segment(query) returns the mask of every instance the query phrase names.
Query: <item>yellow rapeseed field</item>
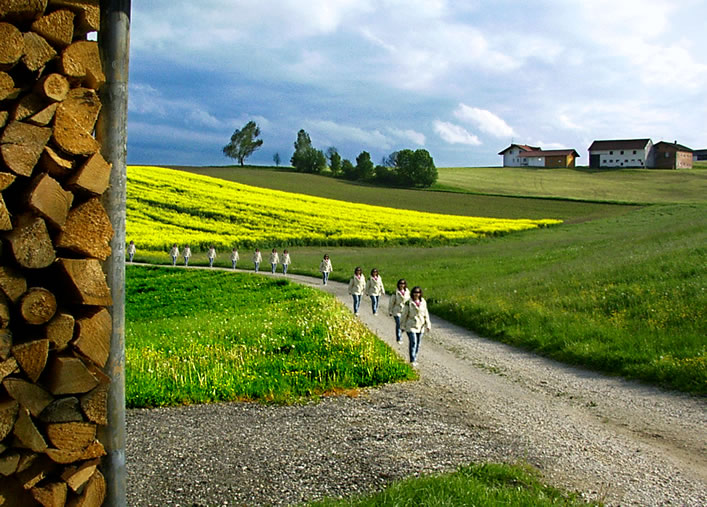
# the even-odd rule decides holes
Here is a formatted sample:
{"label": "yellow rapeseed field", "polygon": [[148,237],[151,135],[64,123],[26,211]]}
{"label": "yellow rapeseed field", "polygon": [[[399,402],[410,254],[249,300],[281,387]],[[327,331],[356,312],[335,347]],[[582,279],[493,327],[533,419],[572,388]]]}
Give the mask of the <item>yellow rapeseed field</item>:
{"label": "yellow rapeseed field", "polygon": [[479,237],[529,229],[559,223],[559,220],[499,219],[437,214],[353,203],[255,187],[165,168],[146,166],[128,166],[126,238],[136,240],[146,250],[165,251],[174,243],[181,246],[189,243],[194,251],[205,250],[211,243],[220,249],[229,249],[233,246],[247,247],[279,245],[376,246],[387,244],[418,244],[456,242]]}

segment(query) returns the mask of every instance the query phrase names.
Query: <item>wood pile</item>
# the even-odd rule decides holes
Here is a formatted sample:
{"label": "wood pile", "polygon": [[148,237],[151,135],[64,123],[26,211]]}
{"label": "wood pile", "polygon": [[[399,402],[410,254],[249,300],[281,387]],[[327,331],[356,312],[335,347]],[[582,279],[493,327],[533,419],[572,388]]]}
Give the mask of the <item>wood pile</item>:
{"label": "wood pile", "polygon": [[111,294],[100,262],[109,258],[113,229],[100,197],[108,187],[111,165],[102,158],[94,130],[101,107],[98,90],[105,81],[97,42],[86,35],[98,31],[100,15],[98,0],[0,0],[0,487],[0,506],[99,506],[105,501],[106,482],[99,468],[106,449],[97,436],[99,427],[107,424],[107,396],[110,379],[103,371],[109,354],[112,325],[110,312]]}

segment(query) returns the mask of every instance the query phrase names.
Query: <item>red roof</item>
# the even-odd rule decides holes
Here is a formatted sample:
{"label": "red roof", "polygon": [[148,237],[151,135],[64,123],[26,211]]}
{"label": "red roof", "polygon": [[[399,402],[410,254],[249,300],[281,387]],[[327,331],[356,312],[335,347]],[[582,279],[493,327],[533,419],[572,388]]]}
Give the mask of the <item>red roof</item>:
{"label": "red roof", "polygon": [[652,140],[645,138],[647,139],[614,140],[601,140],[597,141],[595,140],[589,148],[589,151],[618,150],[625,149],[623,150],[644,149]]}
{"label": "red roof", "polygon": [[507,151],[512,148],[516,147],[523,151],[538,151],[542,149],[539,147],[534,147],[527,145],[512,144],[507,148],[498,153],[498,155],[502,155]]}
{"label": "red roof", "polygon": [[683,145],[678,144],[677,142],[671,143],[663,141],[660,141],[653,146],[659,149],[670,147],[675,148],[677,152],[678,151],[690,152],[692,154],[693,150]]}
{"label": "red roof", "polygon": [[560,156],[565,156],[572,155],[576,157],[581,156],[573,149],[560,149],[558,150],[535,150],[527,152],[522,153],[518,156],[523,157],[537,157]]}

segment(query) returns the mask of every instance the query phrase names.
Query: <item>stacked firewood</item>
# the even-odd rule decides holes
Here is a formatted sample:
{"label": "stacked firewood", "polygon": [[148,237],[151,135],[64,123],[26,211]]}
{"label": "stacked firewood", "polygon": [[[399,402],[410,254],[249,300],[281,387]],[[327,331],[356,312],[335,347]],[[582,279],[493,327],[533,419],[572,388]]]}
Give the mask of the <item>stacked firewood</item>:
{"label": "stacked firewood", "polygon": [[105,80],[95,36],[100,18],[98,0],[0,0],[0,238],[0,505],[91,506],[104,503],[106,484],[98,466],[106,451],[97,436],[98,427],[107,424],[106,401],[110,378],[103,372],[109,355],[112,321],[108,308],[112,302],[101,263],[111,255],[110,240],[114,232],[100,196],[108,187],[111,166],[102,158],[94,129],[102,106],[97,92]]}

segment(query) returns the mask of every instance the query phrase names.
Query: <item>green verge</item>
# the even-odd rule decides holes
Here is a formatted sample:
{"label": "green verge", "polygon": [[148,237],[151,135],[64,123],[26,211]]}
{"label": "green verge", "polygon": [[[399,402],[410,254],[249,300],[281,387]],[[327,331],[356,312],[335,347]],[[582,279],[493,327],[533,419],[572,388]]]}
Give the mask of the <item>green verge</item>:
{"label": "green verge", "polygon": [[543,484],[535,470],[523,465],[485,464],[477,464],[459,468],[455,473],[431,475],[408,479],[394,483],[379,493],[343,499],[328,499],[308,504],[319,507],[352,506],[362,507],[369,506],[397,507],[432,506],[565,506],[596,505],[585,502],[576,494],[569,494]]}
{"label": "green verge", "polygon": [[422,285],[432,313],[484,335],[561,361],[692,393],[707,395],[707,205],[651,205],[620,217],[555,228],[534,230],[455,247],[401,248],[293,249],[291,271],[318,276],[316,267],[324,251],[331,255],[334,268],[331,279],[347,281],[356,265],[363,266],[365,273],[373,267],[379,269],[389,292],[398,278],[406,278],[409,286]]}
{"label": "green verge", "polygon": [[133,408],[238,400],[254,400],[270,402],[289,403],[329,393],[415,378],[415,372],[330,295],[280,279],[276,280],[220,271],[129,266],[126,270],[126,406]]}

